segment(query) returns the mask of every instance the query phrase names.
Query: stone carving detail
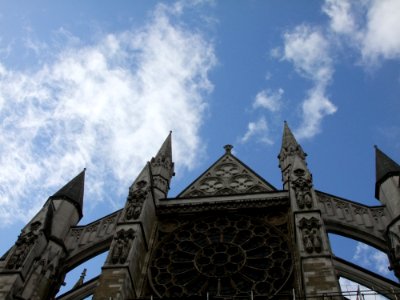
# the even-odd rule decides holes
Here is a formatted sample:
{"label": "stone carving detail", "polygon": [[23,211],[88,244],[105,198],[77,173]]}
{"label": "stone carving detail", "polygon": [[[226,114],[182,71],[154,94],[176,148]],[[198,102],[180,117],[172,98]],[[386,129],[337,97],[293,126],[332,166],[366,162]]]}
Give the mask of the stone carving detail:
{"label": "stone carving detail", "polygon": [[143,204],[146,199],[148,193],[148,189],[146,189],[147,182],[143,180],[136,183],[136,189],[130,191],[127,199],[128,203],[126,210],[125,219],[128,220],[136,220],[140,216]]}
{"label": "stone carving detail", "polygon": [[121,229],[123,230],[118,231],[112,251],[111,256],[111,263],[114,264],[124,264],[126,261],[128,257],[129,252],[131,248],[132,241],[134,240],[135,236],[135,232],[133,229],[125,230]]}
{"label": "stone carving detail", "polygon": [[20,235],[16,243],[16,246],[7,264],[7,269],[16,269],[20,268],[23,264],[28,254],[32,248],[38,236],[38,230],[41,224],[40,222],[35,222],[30,225],[29,231]]}
{"label": "stone carving detail", "polygon": [[307,252],[311,254],[311,253],[315,252],[320,253],[322,250],[322,241],[320,231],[320,225],[321,227],[319,220],[313,217],[309,219],[303,218],[302,218],[299,223],[299,228],[301,229],[303,244],[306,251]]}
{"label": "stone carving detail", "polygon": [[280,153],[278,156],[278,160],[279,158],[280,165],[282,165],[284,160],[287,158],[285,157],[297,155],[304,161],[307,155],[308,154],[305,154],[300,146],[298,145],[297,145],[290,144],[282,148]]}
{"label": "stone carving detail", "polygon": [[297,178],[296,179],[292,181],[292,185],[295,192],[296,201],[298,206],[300,209],[309,208],[309,209],[313,207],[312,195],[311,194],[312,183],[311,179],[307,178],[306,179],[305,173],[304,171],[299,169],[300,170],[295,170],[294,172]]}
{"label": "stone carving detail", "polygon": [[231,177],[236,175],[239,173],[239,169],[237,165],[231,163],[227,163],[221,165],[217,168],[215,173],[217,176],[224,177]]}
{"label": "stone carving detail", "polygon": [[206,193],[214,193],[222,188],[223,188],[224,184],[223,183],[220,179],[216,178],[208,178],[203,181],[202,182],[200,186],[200,190]]}
{"label": "stone carving detail", "polygon": [[240,193],[245,191],[252,187],[256,184],[251,176],[247,175],[239,175],[235,177],[234,177],[229,185],[231,188]]}
{"label": "stone carving detail", "polygon": [[320,192],[316,192],[317,197],[321,211],[325,226],[329,232],[339,232],[348,237],[366,241],[371,245],[377,248],[383,248],[387,247],[387,241],[384,235],[385,230],[389,224],[390,221],[387,215],[386,208],[381,206],[370,207],[348,200]]}
{"label": "stone carving detail", "polygon": [[192,197],[196,197],[216,195],[226,195],[241,194],[255,192],[263,192],[274,191],[273,187],[264,181],[248,168],[237,160],[229,153],[224,156],[193,183],[181,194],[177,198]]}
{"label": "stone carving detail", "polygon": [[275,227],[267,224],[263,218],[233,215],[211,216],[183,224],[164,238],[155,250],[150,269],[152,284],[158,296],[168,298],[198,296],[215,295],[231,299],[239,295],[249,297],[251,291],[257,295],[267,295],[271,298],[284,286],[292,271],[292,260],[289,248],[289,243],[285,235]]}
{"label": "stone carving detail", "polygon": [[174,164],[174,163],[170,161],[169,157],[166,155],[162,155],[157,158],[158,159],[152,158],[151,163],[153,167],[162,167],[170,171],[172,171]]}
{"label": "stone carving detail", "polygon": [[177,205],[158,205],[157,210],[158,215],[162,215],[174,213],[191,213],[211,211],[219,211],[229,209],[256,208],[279,207],[287,207],[289,204],[286,193],[282,193],[282,194],[267,198],[263,197],[258,198],[247,201],[230,201],[216,202],[211,204],[209,203],[184,203]]}

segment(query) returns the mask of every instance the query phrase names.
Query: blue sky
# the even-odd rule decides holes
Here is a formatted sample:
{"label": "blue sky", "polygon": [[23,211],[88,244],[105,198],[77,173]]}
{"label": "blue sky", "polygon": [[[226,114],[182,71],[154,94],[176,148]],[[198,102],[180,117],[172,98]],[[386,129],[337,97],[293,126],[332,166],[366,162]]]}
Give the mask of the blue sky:
{"label": "blue sky", "polygon": [[[373,144],[377,145],[396,161],[400,163],[400,125],[398,119],[400,108],[400,0],[318,1],[121,1],[114,3],[103,1],[0,1],[0,213],[2,217],[0,253],[6,251],[15,240],[21,228],[55,191],[86,167],[86,183],[83,224],[122,207],[130,184],[146,162],[154,155],[169,131],[173,130],[173,146],[176,169],[170,196],[175,196],[223,153],[222,145],[233,144],[235,154],[276,187],[281,187],[277,156],[279,152],[283,121],[287,121],[308,155],[308,161],[316,189],[370,205],[380,205],[374,198],[375,168]],[[365,246],[353,244],[342,254],[355,262],[374,262],[371,267],[389,277],[383,257]],[[343,249],[340,239],[333,248]]]}

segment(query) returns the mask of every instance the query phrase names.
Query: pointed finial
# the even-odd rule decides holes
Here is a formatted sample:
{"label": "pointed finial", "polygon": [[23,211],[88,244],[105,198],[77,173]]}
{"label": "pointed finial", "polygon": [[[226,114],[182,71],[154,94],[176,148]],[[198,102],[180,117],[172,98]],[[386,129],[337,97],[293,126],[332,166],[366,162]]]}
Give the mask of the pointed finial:
{"label": "pointed finial", "polygon": [[174,176],[174,164],[172,160],[172,130],[167,137],[159,150],[156,156],[152,158],[150,162],[152,173],[154,177],[158,176],[162,177],[168,181],[167,188],[169,190],[169,182],[172,176]]}
{"label": "pointed finial", "polygon": [[87,270],[85,267],[82,272],[80,277],[73,287],[73,289],[79,287],[79,286],[83,285],[85,276],[86,276],[86,272]]}
{"label": "pointed finial", "polygon": [[64,199],[70,202],[77,207],[80,217],[82,217],[82,211],[84,192],[85,175],[86,167],[78,175],[71,180],[59,190],[49,198],[51,199]]}
{"label": "pointed finial", "polygon": [[287,121],[285,119],[284,124],[284,128],[283,132],[281,149],[280,153],[278,157],[282,159],[288,155],[292,155],[296,153],[302,157],[304,159],[306,155],[302,149],[302,148],[298,143],[288,125]]}
{"label": "pointed finial", "polygon": [[163,156],[164,157],[166,157],[171,156],[171,160],[172,160],[172,131],[170,131],[167,137],[163,143],[156,156],[155,157],[155,158]]}
{"label": "pointed finial", "polygon": [[226,152],[226,154],[230,154],[232,149],[233,149],[233,146],[229,144],[228,144],[224,146],[224,148]]}

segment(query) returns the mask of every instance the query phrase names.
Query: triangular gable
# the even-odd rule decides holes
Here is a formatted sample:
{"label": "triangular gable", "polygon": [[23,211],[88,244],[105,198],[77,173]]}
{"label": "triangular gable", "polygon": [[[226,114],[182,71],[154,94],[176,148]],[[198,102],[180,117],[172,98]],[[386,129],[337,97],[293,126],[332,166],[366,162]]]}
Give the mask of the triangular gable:
{"label": "triangular gable", "polygon": [[262,178],[227,150],[228,151],[208,169],[178,195],[177,198],[197,197],[208,196],[241,194],[272,191],[276,191],[276,188]]}

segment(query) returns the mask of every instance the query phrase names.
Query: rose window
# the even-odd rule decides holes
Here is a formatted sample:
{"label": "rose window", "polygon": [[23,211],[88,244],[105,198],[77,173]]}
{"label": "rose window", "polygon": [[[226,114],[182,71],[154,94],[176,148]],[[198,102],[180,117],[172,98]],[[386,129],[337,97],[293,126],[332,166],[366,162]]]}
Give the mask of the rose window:
{"label": "rose window", "polygon": [[252,292],[256,295],[264,295],[269,298],[273,297],[284,285],[291,274],[292,266],[292,261],[287,240],[283,233],[271,225],[266,224],[264,220],[253,217],[239,216],[211,216],[181,226],[164,238],[158,246],[154,254],[150,269],[152,285],[159,297],[184,297],[198,295],[208,295],[231,296],[248,295]]}

